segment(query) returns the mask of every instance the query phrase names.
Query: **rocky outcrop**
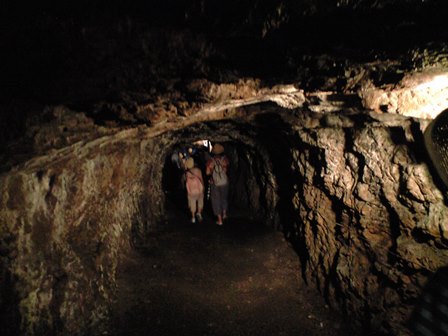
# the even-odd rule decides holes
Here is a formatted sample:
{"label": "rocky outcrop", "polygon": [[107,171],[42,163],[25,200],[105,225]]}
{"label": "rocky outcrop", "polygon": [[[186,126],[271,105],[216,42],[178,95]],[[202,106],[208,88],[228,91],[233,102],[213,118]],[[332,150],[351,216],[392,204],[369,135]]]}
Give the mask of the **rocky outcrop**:
{"label": "rocky outcrop", "polygon": [[413,73],[406,76],[397,84],[393,86],[390,85],[378,88],[369,83],[360,89],[359,94],[365,108],[377,111],[377,112],[394,113],[417,118],[433,119],[442,111],[448,107],[448,102],[446,101],[448,82],[448,78],[446,74],[446,67],[431,67],[419,72]]}
{"label": "rocky outcrop", "polygon": [[[141,244],[150,232],[158,229],[163,220],[164,204],[163,176],[165,159],[176,142],[197,139],[197,131],[186,137],[179,131],[196,123],[235,116],[244,113],[237,107],[260,100],[281,99],[282,93],[250,98],[248,103],[243,99],[207,107],[187,119],[182,115],[170,122],[162,121],[156,126],[124,129],[97,126],[84,115],[59,106],[48,112],[51,117],[40,129],[30,127],[33,143],[27,156],[16,158],[1,176],[0,219],[1,223],[0,242],[2,274],[4,279],[12,279],[2,283],[1,293],[16,293],[14,308],[22,333],[32,335],[46,331],[72,335],[101,332],[101,323],[107,321],[107,309],[114,295],[116,266],[133,244]],[[243,196],[249,188],[253,194],[251,208],[262,213],[273,212],[271,177],[262,170],[269,170],[268,163],[252,163],[260,158],[259,152],[242,148],[240,163],[235,160],[235,167],[249,165],[244,171],[253,170],[252,175],[244,179],[241,189]],[[246,138],[231,126],[221,128],[220,140],[227,141]],[[204,127],[198,131],[205,135],[217,132]],[[255,140],[246,140],[251,149],[255,147]],[[258,202],[264,195],[271,195],[269,199]],[[2,302],[8,302],[6,295],[2,295]]]}
{"label": "rocky outcrop", "polygon": [[[289,110],[267,104],[243,106],[243,100],[233,104],[229,102],[194,113],[189,119],[181,117],[171,124],[164,122],[152,127],[132,128],[105,135],[97,130],[91,133],[92,140],[80,141],[53,151],[43,150],[41,155],[17,165],[1,175],[1,244],[3,273],[11,280],[8,290],[15,292],[22,330],[30,335],[52,329],[57,333],[76,334],[100,329],[107,316],[107,307],[113,296],[116,265],[132,244],[141,242],[147,234],[163,225],[164,197],[163,183],[164,159],[178,141],[214,136],[215,140],[234,143],[232,154],[238,171],[234,181],[242,180],[237,189],[239,200],[281,227],[302,261],[302,275],[317,285],[330,303],[356,315],[358,321],[370,324],[372,329],[405,334],[403,326],[427,276],[446,262],[447,211],[443,195],[433,180],[423,145],[423,132],[429,121],[396,115],[347,111],[336,114],[308,112],[304,109]],[[282,98],[281,93],[263,101]],[[213,121],[221,123],[219,127],[208,124]]]}
{"label": "rocky outcrop", "polygon": [[372,113],[360,126],[353,116],[329,116],[321,118],[321,123],[311,128],[302,127],[296,128],[297,146],[292,151],[294,169],[298,174],[293,201],[297,216],[295,238],[296,244],[304,245],[307,253],[305,274],[316,282],[321,291],[334,305],[343,307],[349,312],[354,312],[363,323],[386,333],[397,335],[407,334],[404,324],[409,318],[413,301],[418,295],[427,275],[445,265],[448,252],[445,238],[448,228],[447,207],[442,193],[436,186],[429,169],[423,144],[422,128],[427,123],[413,119],[386,117]]}
{"label": "rocky outcrop", "polygon": [[130,247],[130,229],[135,222],[154,217],[161,208],[155,197],[162,192],[152,183],[157,164],[148,165],[148,158],[157,156],[157,149],[152,141],[138,136],[138,129],[112,136],[100,138],[87,144],[79,144],[35,158],[1,176],[1,247],[5,270],[14,281],[8,290],[16,292],[22,332],[26,334],[42,334],[50,331],[59,334],[84,334],[93,328],[99,328],[98,323],[104,320],[113,293],[116,265]]}

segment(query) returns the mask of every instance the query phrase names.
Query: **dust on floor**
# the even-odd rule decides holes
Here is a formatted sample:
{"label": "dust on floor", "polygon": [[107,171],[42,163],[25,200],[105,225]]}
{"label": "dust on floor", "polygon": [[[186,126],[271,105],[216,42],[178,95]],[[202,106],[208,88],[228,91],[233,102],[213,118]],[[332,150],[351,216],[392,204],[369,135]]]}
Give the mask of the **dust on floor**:
{"label": "dust on floor", "polygon": [[150,237],[148,245],[135,252],[124,261],[118,271],[118,289],[117,300],[112,309],[111,335],[117,335],[274,335],[312,335],[329,336],[355,334],[348,322],[344,321],[340,313],[331,309],[312,286],[307,286],[301,277],[299,258],[280,232],[266,227],[255,221],[243,218],[232,218],[223,226],[218,226],[209,219],[201,223],[192,224],[181,218],[167,230]]}

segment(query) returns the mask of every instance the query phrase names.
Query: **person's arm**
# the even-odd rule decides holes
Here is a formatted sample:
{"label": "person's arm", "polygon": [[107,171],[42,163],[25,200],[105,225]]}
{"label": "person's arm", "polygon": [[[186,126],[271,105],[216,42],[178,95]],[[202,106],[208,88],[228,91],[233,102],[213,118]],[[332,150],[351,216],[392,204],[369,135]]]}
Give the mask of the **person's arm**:
{"label": "person's arm", "polygon": [[226,173],[228,173],[228,169],[229,169],[230,162],[227,156],[225,156],[224,159],[224,169]]}
{"label": "person's arm", "polygon": [[204,184],[204,182],[202,173],[200,169],[198,169],[198,176],[202,184],[203,186]]}
{"label": "person's arm", "polygon": [[213,160],[209,160],[208,162],[207,160],[206,167],[206,175],[208,176],[212,174],[213,168]]}

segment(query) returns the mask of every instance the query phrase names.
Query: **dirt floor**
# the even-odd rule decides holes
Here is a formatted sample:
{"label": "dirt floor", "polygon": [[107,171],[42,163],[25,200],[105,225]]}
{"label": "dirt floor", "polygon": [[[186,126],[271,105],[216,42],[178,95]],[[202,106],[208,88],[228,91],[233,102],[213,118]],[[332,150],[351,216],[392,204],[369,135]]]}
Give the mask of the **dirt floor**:
{"label": "dirt floor", "polygon": [[123,262],[118,275],[119,290],[116,304],[113,306],[112,335],[303,335],[312,336],[357,335],[339,313],[329,308],[314,288],[305,284],[300,275],[299,259],[280,232],[265,227],[258,222],[241,217],[230,218],[224,226],[217,226],[208,215],[202,223],[192,224],[184,217],[177,218],[166,230],[151,237],[148,247],[136,251]]}

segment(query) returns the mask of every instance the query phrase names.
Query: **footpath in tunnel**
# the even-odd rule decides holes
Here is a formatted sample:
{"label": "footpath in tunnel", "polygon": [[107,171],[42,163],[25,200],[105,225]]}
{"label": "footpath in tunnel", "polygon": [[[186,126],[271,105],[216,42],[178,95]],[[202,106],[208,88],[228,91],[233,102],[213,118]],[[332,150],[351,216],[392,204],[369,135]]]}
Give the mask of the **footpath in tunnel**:
{"label": "footpath in tunnel", "polygon": [[125,259],[118,270],[118,289],[117,300],[112,309],[111,335],[325,335],[356,335],[350,323],[338,312],[331,309],[311,285],[307,286],[301,276],[299,258],[283,237],[282,233],[262,225],[258,222],[244,217],[230,217],[224,226],[217,226],[210,216],[206,216],[203,223],[190,224],[186,215],[178,214],[170,219],[166,230],[153,235],[146,246],[134,251],[132,255]]}

